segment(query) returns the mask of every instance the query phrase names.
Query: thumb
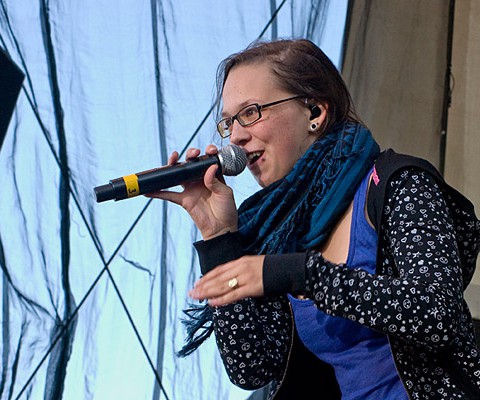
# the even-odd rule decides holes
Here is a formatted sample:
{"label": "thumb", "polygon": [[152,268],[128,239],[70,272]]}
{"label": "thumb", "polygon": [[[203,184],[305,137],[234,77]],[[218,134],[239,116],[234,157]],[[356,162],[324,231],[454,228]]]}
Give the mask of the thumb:
{"label": "thumb", "polygon": [[209,167],[206,172],[204,176],[204,183],[207,188],[214,193],[219,194],[228,194],[231,190],[225,183],[223,176],[219,170],[219,166],[215,164]]}

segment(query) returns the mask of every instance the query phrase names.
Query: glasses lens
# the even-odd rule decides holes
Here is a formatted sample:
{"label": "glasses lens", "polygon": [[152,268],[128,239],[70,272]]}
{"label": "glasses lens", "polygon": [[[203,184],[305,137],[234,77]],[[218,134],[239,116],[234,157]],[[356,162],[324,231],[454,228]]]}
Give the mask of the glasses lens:
{"label": "glasses lens", "polygon": [[256,104],[254,105],[250,105],[239,111],[237,115],[237,119],[243,127],[244,126],[254,123],[260,118],[259,108]]}
{"label": "glasses lens", "polygon": [[229,129],[231,125],[231,119],[229,118],[227,118],[222,120],[217,123],[217,130],[221,137],[228,137],[230,134]]}

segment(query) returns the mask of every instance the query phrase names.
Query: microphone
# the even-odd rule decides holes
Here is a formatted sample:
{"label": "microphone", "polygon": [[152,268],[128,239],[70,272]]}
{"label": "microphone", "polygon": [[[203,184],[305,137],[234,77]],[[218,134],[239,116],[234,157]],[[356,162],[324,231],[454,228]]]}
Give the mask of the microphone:
{"label": "microphone", "polygon": [[120,200],[133,197],[178,185],[182,183],[202,179],[207,169],[212,165],[216,164],[220,166],[222,175],[233,176],[240,174],[245,169],[247,162],[247,158],[245,153],[241,147],[231,144],[220,149],[218,153],[214,155],[205,155],[191,159],[183,163],[153,169],[133,174],[110,180],[108,184],[95,187],[94,192],[97,203],[103,202],[109,200]]}

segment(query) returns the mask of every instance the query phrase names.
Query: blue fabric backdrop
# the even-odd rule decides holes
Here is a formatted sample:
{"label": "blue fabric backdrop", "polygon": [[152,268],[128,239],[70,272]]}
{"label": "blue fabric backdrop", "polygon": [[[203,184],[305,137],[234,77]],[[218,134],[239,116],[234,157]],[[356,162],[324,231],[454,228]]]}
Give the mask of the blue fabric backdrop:
{"label": "blue fabric backdrop", "polygon": [[[221,144],[215,136],[214,122],[210,113],[216,67],[224,57],[245,47],[256,38],[307,37],[321,46],[338,66],[348,1],[284,0],[183,0],[177,1],[99,0],[0,0],[0,45],[27,76],[0,153],[0,255],[2,290],[0,301],[2,325],[0,399],[245,399],[252,395],[229,384],[212,337],[193,355],[182,360],[175,355],[183,343],[182,309],[188,306],[187,292],[200,273],[192,244],[198,235],[183,209],[142,197],[116,202],[95,203],[92,188],[118,177],[165,164],[170,152],[192,146],[203,148],[209,143]],[[235,189],[238,203],[258,188],[247,172],[228,180]]]}

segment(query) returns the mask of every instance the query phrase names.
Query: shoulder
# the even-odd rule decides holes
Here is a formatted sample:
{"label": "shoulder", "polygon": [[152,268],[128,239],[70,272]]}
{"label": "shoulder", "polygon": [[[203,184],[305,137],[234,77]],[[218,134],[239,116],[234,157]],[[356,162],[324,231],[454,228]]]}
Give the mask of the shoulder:
{"label": "shoulder", "polygon": [[424,159],[410,155],[398,153],[391,149],[388,149],[380,153],[380,154],[375,162],[375,168],[374,172],[377,180],[376,185],[377,186],[387,185],[389,179],[395,172],[408,167],[418,168],[427,172],[440,181],[443,181],[443,178],[437,169],[428,161]]}
{"label": "shoulder", "polygon": [[368,216],[376,229],[380,226],[384,205],[386,198],[388,189],[388,185],[394,175],[409,168],[418,169],[425,171],[433,177],[439,183],[444,183],[443,178],[437,169],[427,160],[417,157],[405,154],[398,153],[391,149],[388,149],[381,152],[375,162],[367,197],[367,208]]}

